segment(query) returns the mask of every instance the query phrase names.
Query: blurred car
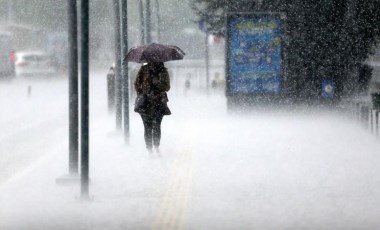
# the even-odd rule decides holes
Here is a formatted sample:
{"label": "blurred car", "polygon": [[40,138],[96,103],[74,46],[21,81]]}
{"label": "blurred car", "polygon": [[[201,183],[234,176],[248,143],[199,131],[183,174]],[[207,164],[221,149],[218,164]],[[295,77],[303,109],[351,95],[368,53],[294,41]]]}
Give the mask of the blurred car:
{"label": "blurred car", "polygon": [[51,75],[56,73],[56,69],[50,57],[47,53],[39,51],[29,51],[27,52],[16,52],[15,57],[15,63],[16,75],[19,76],[42,76]]}
{"label": "blurred car", "polygon": [[11,35],[3,32],[0,32],[0,79],[10,79],[15,77],[15,62],[14,64],[15,57],[15,53],[13,49],[13,44],[12,40]]}

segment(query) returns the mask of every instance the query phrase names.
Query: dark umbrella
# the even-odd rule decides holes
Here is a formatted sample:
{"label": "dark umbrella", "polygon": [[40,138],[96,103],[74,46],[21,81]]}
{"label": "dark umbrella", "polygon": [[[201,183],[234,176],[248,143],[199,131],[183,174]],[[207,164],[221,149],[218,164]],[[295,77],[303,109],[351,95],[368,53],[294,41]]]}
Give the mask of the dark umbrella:
{"label": "dark umbrella", "polygon": [[184,58],[185,53],[179,47],[171,45],[166,45],[154,43],[151,44],[134,47],[133,47],[129,50],[124,59],[124,63],[126,61],[130,61],[139,63],[154,62],[164,62],[174,60],[180,60]]}

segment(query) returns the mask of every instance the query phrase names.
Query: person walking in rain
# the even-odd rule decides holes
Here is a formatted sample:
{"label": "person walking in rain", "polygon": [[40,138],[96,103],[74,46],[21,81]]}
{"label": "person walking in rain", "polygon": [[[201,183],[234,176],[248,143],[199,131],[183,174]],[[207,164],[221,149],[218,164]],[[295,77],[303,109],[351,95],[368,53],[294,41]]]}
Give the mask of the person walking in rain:
{"label": "person walking in rain", "polygon": [[144,136],[146,147],[149,153],[153,153],[153,146],[155,150],[159,155],[159,149],[161,138],[161,123],[164,115],[170,115],[171,113],[167,105],[168,100],[167,93],[170,89],[170,81],[168,72],[163,62],[148,62],[148,64],[142,66],[138,72],[134,85],[138,97],[144,97],[145,102],[142,108],[135,112],[140,113],[144,127]]}

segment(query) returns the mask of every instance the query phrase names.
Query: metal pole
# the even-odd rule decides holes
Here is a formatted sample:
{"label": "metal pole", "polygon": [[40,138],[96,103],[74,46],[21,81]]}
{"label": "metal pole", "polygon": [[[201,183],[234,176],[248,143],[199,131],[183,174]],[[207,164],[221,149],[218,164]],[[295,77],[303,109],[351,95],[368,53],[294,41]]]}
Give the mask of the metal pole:
{"label": "metal pole", "polygon": [[81,198],[89,198],[89,0],[81,0],[81,52],[80,50],[81,58]]}
{"label": "metal pole", "polygon": [[13,21],[13,1],[15,0],[9,0],[7,1],[8,11],[8,16],[7,14],[8,18],[8,23],[10,23],[10,25]]}
{"label": "metal pole", "polygon": [[371,114],[371,109],[369,105],[367,105],[366,108],[366,124],[367,130],[370,130],[370,124],[371,126],[370,122]]}
{"label": "metal pole", "polygon": [[69,50],[68,48],[69,58],[68,72],[69,94],[69,174],[78,174],[78,153],[79,139],[78,130],[79,124],[78,120],[79,114],[78,107],[79,103],[78,88],[78,42],[77,37],[78,37],[77,14],[77,4],[76,0],[68,0],[68,42]]}
{"label": "metal pole", "polygon": [[156,12],[157,28],[157,42],[160,42],[161,38],[161,29],[160,31],[161,25],[160,10],[159,5],[159,1],[157,0],[155,1],[156,5]]}
{"label": "metal pole", "polygon": [[365,115],[365,109],[364,105],[361,105],[360,108],[360,119],[361,125],[363,125],[364,127],[365,121],[364,122]]}
{"label": "metal pole", "polygon": [[110,114],[115,111],[115,73],[114,66],[111,66],[108,73],[107,74],[107,97],[108,107],[108,111]]}
{"label": "metal pole", "polygon": [[116,128],[121,131],[122,125],[122,92],[121,71],[121,44],[120,37],[121,39],[120,24],[120,4],[119,0],[114,0],[115,25],[115,76],[116,82],[115,80],[116,88]]}
{"label": "metal pole", "polygon": [[[208,42],[209,32],[207,27],[206,29],[205,46],[205,58],[206,64],[205,62],[206,68],[206,89],[207,95],[209,92],[209,46]],[[206,28],[207,26],[207,18],[206,20]]]}
{"label": "metal pole", "polygon": [[373,117],[374,119],[373,113],[373,109],[370,108],[369,110],[370,116],[369,114],[370,118],[370,125],[371,133],[375,132],[374,131],[374,126]]}
{"label": "metal pole", "polygon": [[375,127],[376,135],[378,138],[379,134],[379,111],[377,110],[375,110]]}
{"label": "metal pole", "polygon": [[364,108],[364,117],[365,127],[368,131],[369,127],[370,124],[369,123],[369,112],[370,110],[368,105],[365,105]]}
{"label": "metal pole", "polygon": [[145,23],[144,18],[143,1],[144,0],[139,0],[139,9],[140,15],[139,13],[140,21],[140,39],[141,39],[140,41],[141,45],[145,44],[145,33],[144,29]]}
{"label": "metal pole", "polygon": [[146,17],[145,21],[146,35],[146,44],[150,44],[152,42],[151,35],[151,13],[150,4],[150,0],[146,0]]}
{"label": "metal pole", "polygon": [[359,123],[361,122],[361,110],[360,105],[357,101],[356,104],[356,118]]}
{"label": "metal pole", "polygon": [[[129,88],[128,67],[128,62],[123,63],[125,64],[121,63],[122,69],[123,91],[123,95],[124,127],[124,133],[125,141],[128,142],[129,138]],[[121,0],[121,33],[122,49],[122,53],[125,55],[128,51],[128,21],[127,4],[127,0]]]}

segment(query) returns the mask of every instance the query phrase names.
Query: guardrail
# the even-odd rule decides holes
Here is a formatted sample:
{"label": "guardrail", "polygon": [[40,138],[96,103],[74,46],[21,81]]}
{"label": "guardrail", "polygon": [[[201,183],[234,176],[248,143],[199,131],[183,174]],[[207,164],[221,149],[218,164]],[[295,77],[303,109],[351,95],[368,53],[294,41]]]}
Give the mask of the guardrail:
{"label": "guardrail", "polygon": [[[185,88],[189,81],[191,84],[191,88],[204,90],[209,82],[211,87],[214,80],[217,82],[225,80],[225,65],[224,60],[210,60],[209,65],[209,70],[210,78],[208,83],[206,79],[206,64],[205,60],[199,59],[200,60],[184,59],[186,60],[174,61],[165,63],[165,65],[168,69],[171,80],[171,86],[178,88]],[[130,63],[130,72],[129,77],[131,82],[133,83],[138,70],[140,68],[140,64]]]}
{"label": "guardrail", "polygon": [[380,109],[378,108],[374,108],[374,104],[371,99],[365,98],[359,98],[361,99],[347,100],[343,101],[343,107],[348,110],[352,117],[359,123],[367,130],[378,137],[379,137],[379,119]]}

